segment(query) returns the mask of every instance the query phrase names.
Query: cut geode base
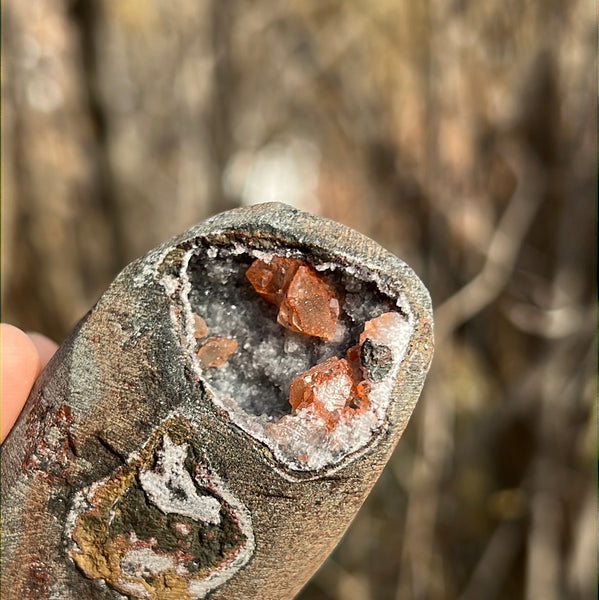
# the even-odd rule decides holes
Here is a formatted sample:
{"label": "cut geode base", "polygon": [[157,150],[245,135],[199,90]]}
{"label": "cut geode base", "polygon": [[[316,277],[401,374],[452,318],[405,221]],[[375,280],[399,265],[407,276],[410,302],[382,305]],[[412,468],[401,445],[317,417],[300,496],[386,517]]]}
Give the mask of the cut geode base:
{"label": "cut geode base", "polygon": [[[433,353],[431,301],[425,288],[408,266],[363,236],[340,225],[282,205],[272,204],[227,212],[207,220],[128,266],[73,331],[39,378],[21,416],[2,447],[2,599],[178,600],[248,598],[291,600],[336,545],[372,487],[405,428],[417,400]],[[302,261],[305,267],[298,279],[284,277],[269,303],[245,275],[255,259],[267,262],[275,257]],[[310,312],[313,306],[327,311],[323,318]]]}

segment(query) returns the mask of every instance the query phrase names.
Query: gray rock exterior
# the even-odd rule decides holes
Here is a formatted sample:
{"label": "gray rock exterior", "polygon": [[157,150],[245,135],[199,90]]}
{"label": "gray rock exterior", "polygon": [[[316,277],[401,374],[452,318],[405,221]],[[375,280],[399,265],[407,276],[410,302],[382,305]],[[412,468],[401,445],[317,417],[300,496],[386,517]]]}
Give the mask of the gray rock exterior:
{"label": "gray rock exterior", "polygon": [[[418,398],[433,354],[432,311],[428,292],[409,267],[369,239],[341,225],[282,205],[266,204],[220,214],[169,241],[128,266],[73,331],[38,379],[23,413],[2,448],[2,597],[6,599],[54,599],[59,600],[143,598],[165,600],[202,598],[279,600],[293,597],[333,549],[365,499],[402,434]],[[364,446],[339,456],[315,470],[295,468],[221,402],[214,401],[214,391],[193,362],[191,316],[186,304],[190,283],[184,275],[188,260],[201,251],[206,260],[219,260],[219,251],[250,256],[273,254],[300,256],[317,269],[351,273],[356,279],[373,285],[409,319],[410,327],[403,354],[394,375],[384,416]],[[383,379],[390,371],[388,356],[377,348],[369,347],[367,352],[377,378]]]}

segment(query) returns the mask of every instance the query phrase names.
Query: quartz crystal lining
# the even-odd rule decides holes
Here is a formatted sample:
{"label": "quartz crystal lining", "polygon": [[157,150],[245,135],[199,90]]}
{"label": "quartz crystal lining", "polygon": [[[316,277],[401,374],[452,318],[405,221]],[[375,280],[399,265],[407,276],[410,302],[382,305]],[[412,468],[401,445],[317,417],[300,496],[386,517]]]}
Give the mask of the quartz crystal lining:
{"label": "quartz crystal lining", "polygon": [[[306,257],[291,252],[274,255],[237,247],[193,250],[183,276],[187,283],[181,298],[192,330],[191,360],[200,377],[211,389],[215,403],[225,409],[233,422],[270,448],[275,458],[293,471],[316,471],[339,464],[344,458],[366,446],[377,429],[383,426],[394,383],[412,332],[410,309],[380,291],[373,276],[356,277],[351,270],[332,264],[310,264]],[[225,359],[212,365],[202,359],[202,345],[212,338],[229,341]],[[299,321],[312,323],[304,327]]]}

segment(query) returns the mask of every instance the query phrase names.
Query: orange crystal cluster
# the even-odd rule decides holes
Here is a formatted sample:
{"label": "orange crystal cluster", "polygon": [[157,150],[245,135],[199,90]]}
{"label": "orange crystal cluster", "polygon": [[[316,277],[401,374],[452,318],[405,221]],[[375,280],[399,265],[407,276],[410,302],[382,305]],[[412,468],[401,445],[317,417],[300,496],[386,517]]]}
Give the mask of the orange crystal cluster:
{"label": "orange crystal cluster", "polygon": [[[290,384],[289,399],[294,414],[304,409],[309,409],[323,420],[329,430],[333,430],[343,415],[349,416],[368,409],[371,386],[385,378],[392,368],[393,354],[388,342],[386,332],[392,330],[396,319],[401,317],[396,313],[386,313],[366,322],[358,344],[348,349],[346,358],[331,357],[295,377]],[[329,340],[333,337],[336,331],[339,312],[339,302],[333,290],[304,262],[293,258],[274,256],[268,261],[256,259],[246,271],[246,276],[255,290],[262,298],[278,307],[277,322],[292,331]]]}
{"label": "orange crystal cluster", "polygon": [[385,378],[391,369],[393,360],[391,348],[386,344],[386,333],[398,317],[398,313],[386,313],[365,323],[364,331],[360,336],[359,343],[348,350],[345,358],[332,357],[320,363],[294,378],[290,384],[289,401],[295,413],[303,409],[311,407],[313,411],[323,419],[330,430],[334,429],[341,416],[368,409],[371,385]]}
{"label": "orange crystal cluster", "polygon": [[332,357],[304,372],[293,379],[290,386],[289,401],[295,414],[299,410],[310,407],[324,420],[329,429],[333,429],[343,413],[357,411],[368,408],[368,395],[369,387],[366,381],[355,382],[361,377],[356,377],[357,373],[356,366],[343,358]]}
{"label": "orange crystal cluster", "polygon": [[334,292],[308,265],[297,259],[275,256],[268,262],[256,259],[246,272],[246,276],[256,291],[266,300],[279,308],[277,322],[292,331],[329,340],[335,335],[339,313],[339,302]]}
{"label": "orange crystal cluster", "polygon": [[236,349],[238,345],[236,341],[230,338],[213,336],[207,337],[209,329],[205,321],[198,315],[194,313],[194,336],[200,345],[197,351],[197,357],[202,369],[209,368],[219,368],[225,364]]}

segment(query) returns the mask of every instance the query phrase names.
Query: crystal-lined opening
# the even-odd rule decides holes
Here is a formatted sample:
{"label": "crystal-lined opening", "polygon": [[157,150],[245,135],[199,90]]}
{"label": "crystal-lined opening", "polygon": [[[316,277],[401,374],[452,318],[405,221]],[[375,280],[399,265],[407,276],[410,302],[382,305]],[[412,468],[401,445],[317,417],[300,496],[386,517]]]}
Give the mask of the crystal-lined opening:
{"label": "crystal-lined opening", "polygon": [[228,412],[233,422],[271,449],[275,457],[293,470],[312,471],[336,464],[368,443],[375,430],[383,424],[394,383],[412,331],[409,305],[381,292],[374,277],[357,277],[353,270],[332,264],[313,264],[304,256],[291,252],[272,254],[235,247],[208,250],[196,249],[190,257],[184,275],[187,282],[183,296],[192,361],[201,378],[212,391],[214,401]]}

